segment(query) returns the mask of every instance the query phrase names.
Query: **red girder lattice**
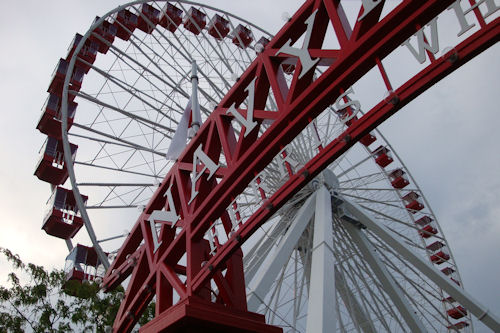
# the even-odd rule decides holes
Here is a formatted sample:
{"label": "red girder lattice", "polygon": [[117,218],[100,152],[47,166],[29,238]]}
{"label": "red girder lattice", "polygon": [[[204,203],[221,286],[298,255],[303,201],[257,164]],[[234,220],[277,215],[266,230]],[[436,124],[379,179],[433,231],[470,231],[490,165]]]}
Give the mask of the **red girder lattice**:
{"label": "red girder lattice", "polygon": [[[431,64],[392,93],[394,103],[381,102],[347,128],[340,136],[318,152],[304,167],[291,176],[287,182],[270,197],[211,257],[208,242],[203,237],[214,221],[220,218],[227,233],[231,231],[231,223],[226,209],[271,160],[320,113],[333,103],[339,94],[358,80],[372,68],[378,65],[384,77],[380,61],[427,23],[448,7],[455,0],[408,0],[403,2],[381,20],[382,3],[351,28],[338,0],[308,0],[258,56],[220,103],[179,158],[155,193],[129,235],[104,279],[104,287],[109,290],[131,276],[125,296],[115,322],[114,329],[118,332],[130,331],[149,302],[156,296],[156,317],[167,318],[173,307],[173,290],[180,296],[180,303],[192,298],[211,302],[210,281],[214,281],[219,291],[216,301],[228,309],[245,313],[246,301],[241,245],[290,198],[322,170],[368,133],[432,85],[499,40],[499,18],[487,24],[482,21],[480,30],[455,47],[454,54],[458,59],[430,57]],[[300,78],[302,66],[298,59],[287,98],[283,98],[276,78],[278,68],[284,60],[298,57],[277,52],[290,39],[295,43],[307,29],[305,22],[317,10],[308,50],[311,57],[330,62],[329,66],[317,79],[313,75],[315,66]],[[255,79],[254,119],[259,124],[245,137],[245,128],[237,135],[231,124],[233,117],[226,112],[232,104],[241,105],[247,98],[246,88]],[[159,240],[163,243],[155,253],[152,232],[148,219],[153,210],[169,209],[165,194],[170,187],[177,213],[182,217],[175,225],[181,229],[178,233],[168,224],[163,224]],[[212,178],[201,177],[196,185],[198,195],[191,203],[191,172],[193,168],[193,155],[200,144],[209,158],[217,163],[224,157],[226,167],[220,167]],[[321,50],[330,21],[333,27],[341,48],[337,50]],[[264,111],[268,95],[273,93],[278,110]],[[273,120],[272,125],[260,134],[260,126],[265,119]],[[183,255],[186,259],[186,266],[178,264]],[[246,110],[238,109],[242,115],[246,117]]]}

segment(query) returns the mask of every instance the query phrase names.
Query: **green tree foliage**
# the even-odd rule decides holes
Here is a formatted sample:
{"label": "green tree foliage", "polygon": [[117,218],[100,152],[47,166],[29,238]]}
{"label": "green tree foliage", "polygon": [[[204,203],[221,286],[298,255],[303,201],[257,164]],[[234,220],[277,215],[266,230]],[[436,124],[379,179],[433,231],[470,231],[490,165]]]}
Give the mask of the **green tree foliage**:
{"label": "green tree foliage", "polygon": [[[124,290],[121,286],[108,293],[101,292],[99,286],[93,282],[66,281],[65,274],[62,270],[47,271],[42,267],[31,263],[25,264],[18,255],[14,255],[11,251],[0,247],[0,252],[10,263],[13,269],[7,276],[9,287],[0,286],[0,332],[23,332],[27,331],[40,332],[69,332],[80,331],[105,332],[107,327],[111,327],[119,307]],[[154,317],[154,303],[151,303],[139,321],[141,325],[146,323]]]}

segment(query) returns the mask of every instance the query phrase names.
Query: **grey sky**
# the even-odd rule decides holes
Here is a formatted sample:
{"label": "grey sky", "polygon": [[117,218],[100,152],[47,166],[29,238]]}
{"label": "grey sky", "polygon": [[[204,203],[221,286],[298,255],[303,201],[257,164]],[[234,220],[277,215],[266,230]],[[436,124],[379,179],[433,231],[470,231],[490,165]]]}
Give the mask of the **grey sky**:
{"label": "grey sky", "polygon": [[[411,171],[424,192],[438,218],[453,251],[467,290],[490,309],[499,313],[500,305],[500,289],[497,284],[500,277],[500,176],[499,132],[500,116],[498,98],[500,83],[500,47],[495,45],[467,65],[432,88],[383,125],[381,129]],[[0,33],[2,44],[0,67],[0,85],[2,112],[0,153],[2,157],[0,172],[3,182],[0,188],[0,246],[9,248],[26,260],[47,266],[62,268],[67,250],[64,242],[46,235],[40,228],[46,200],[49,196],[49,185],[40,182],[33,174],[44,137],[35,129],[53,68],[60,57],[64,57],[68,46],[76,32],[84,33],[96,15],[102,15],[124,1],[60,0],[38,1],[30,0],[21,2],[2,2],[0,14]],[[243,1],[213,0],[204,3],[226,10],[249,20],[274,34],[282,24],[282,11],[293,13],[303,1],[292,0],[267,1],[263,0]],[[1,278],[5,277],[6,265],[2,260],[0,267]],[[477,331],[487,331],[483,326],[476,325]]]}

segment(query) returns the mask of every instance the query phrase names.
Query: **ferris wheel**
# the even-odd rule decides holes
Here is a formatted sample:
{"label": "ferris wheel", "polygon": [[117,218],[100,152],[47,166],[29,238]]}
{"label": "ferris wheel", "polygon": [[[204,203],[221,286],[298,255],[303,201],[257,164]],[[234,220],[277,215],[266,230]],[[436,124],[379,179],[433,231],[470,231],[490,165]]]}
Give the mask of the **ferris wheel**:
{"label": "ferris wheel", "polygon": [[[113,329],[118,332],[131,332],[145,307],[154,300],[157,317],[143,329],[153,332],[181,327],[206,327],[221,331],[287,332],[472,331],[472,315],[494,330],[500,327],[499,319],[464,292],[457,266],[435,214],[405,164],[376,127],[424,91],[499,40],[499,7],[494,1],[362,1],[308,0],[275,36],[246,20],[219,9],[190,1],[138,1],[121,6],[96,19],[85,35],[77,35],[56,68],[48,90],[49,95],[37,128],[48,136],[35,175],[52,185],[53,191],[42,229],[68,243],[68,280],[98,280],[106,291],[127,280],[127,289]],[[441,21],[454,19],[457,29],[444,45]]]}

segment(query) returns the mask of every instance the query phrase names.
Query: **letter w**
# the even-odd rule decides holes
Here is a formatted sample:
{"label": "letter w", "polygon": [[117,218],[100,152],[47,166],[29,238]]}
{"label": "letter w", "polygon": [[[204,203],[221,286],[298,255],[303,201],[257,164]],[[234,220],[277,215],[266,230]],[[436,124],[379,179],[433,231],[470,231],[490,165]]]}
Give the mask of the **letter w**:
{"label": "letter w", "polygon": [[424,28],[422,28],[414,35],[417,37],[418,47],[418,53],[415,49],[410,43],[410,38],[403,43],[403,45],[406,45],[410,51],[421,65],[426,61],[426,50],[432,53],[432,54],[436,54],[439,50],[438,34],[437,27],[437,17],[427,24],[431,29],[431,45],[425,39],[424,32]]}

